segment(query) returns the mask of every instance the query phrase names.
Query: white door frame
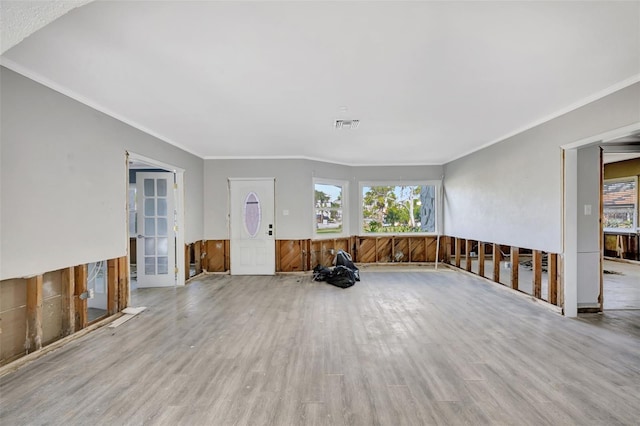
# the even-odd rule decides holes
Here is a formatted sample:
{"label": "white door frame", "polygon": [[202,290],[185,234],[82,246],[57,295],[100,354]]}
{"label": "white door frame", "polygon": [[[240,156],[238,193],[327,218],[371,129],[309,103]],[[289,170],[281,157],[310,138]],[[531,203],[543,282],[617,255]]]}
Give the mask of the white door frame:
{"label": "white door frame", "polygon": [[[177,213],[176,248],[176,286],[185,286],[185,249],[185,226],[184,203],[184,169],[138,154],[128,151],[126,155],[127,159],[126,163],[127,167],[127,186],[128,188],[129,165],[129,161],[132,160],[148,164],[174,173],[176,178],[177,190],[175,190],[175,206]],[[129,226],[128,219],[129,215],[127,214],[126,234],[127,236],[127,266],[129,267],[130,263],[129,240]],[[128,200],[128,191],[125,192]]]}
{"label": "white door frame", "polygon": [[577,152],[579,148],[602,143],[634,133],[640,129],[640,121],[636,123],[577,141],[561,146],[564,151],[564,166],[563,180],[564,194],[562,220],[563,224],[562,231],[563,237],[564,271],[564,315],[568,317],[577,317],[578,311],[578,303],[577,299],[578,291],[578,237],[577,218],[579,213],[578,198],[578,186],[577,175],[578,169]]}

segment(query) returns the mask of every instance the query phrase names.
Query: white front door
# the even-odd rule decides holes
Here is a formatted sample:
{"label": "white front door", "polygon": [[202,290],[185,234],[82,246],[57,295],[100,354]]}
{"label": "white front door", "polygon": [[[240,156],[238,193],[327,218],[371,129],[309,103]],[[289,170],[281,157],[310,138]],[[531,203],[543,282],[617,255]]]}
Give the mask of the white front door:
{"label": "white front door", "polygon": [[162,287],[175,285],[176,281],[175,267],[176,263],[175,230],[175,207],[174,174],[169,172],[141,172],[136,174],[137,214],[138,233],[137,238],[137,287]]}
{"label": "white front door", "polygon": [[232,275],[275,275],[275,234],[274,211],[274,178],[266,179],[229,179],[230,191],[230,266]]}

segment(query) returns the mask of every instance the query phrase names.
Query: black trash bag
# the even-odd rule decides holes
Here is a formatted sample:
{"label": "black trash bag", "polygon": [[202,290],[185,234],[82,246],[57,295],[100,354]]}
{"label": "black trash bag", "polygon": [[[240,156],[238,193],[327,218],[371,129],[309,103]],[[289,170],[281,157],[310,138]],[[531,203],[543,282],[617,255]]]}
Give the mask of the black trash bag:
{"label": "black trash bag", "polygon": [[355,284],[356,280],[354,273],[352,270],[342,265],[338,265],[331,270],[331,274],[325,278],[326,282],[335,286],[342,288],[347,288],[352,286]]}
{"label": "black trash bag", "polygon": [[326,267],[319,264],[313,269],[313,280],[316,281],[325,281],[328,276],[332,273],[331,269]]}
{"label": "black trash bag", "polygon": [[353,271],[354,275],[356,281],[360,281],[359,273],[359,269],[355,265],[352,260],[352,258],[350,254],[342,250],[338,250],[338,251],[334,260],[334,266],[338,266],[342,265]]}

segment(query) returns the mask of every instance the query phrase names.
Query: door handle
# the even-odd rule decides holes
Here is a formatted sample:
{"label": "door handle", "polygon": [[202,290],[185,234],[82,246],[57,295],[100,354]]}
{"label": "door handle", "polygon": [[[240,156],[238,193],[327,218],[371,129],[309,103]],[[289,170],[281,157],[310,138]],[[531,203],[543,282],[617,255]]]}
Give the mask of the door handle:
{"label": "door handle", "polygon": [[137,238],[141,239],[142,237],[143,239],[143,235],[139,234],[138,233]]}

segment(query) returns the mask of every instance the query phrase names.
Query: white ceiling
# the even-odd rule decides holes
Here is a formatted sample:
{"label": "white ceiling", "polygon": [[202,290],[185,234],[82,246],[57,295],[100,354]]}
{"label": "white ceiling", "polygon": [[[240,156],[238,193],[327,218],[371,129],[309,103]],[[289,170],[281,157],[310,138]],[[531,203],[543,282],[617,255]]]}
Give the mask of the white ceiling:
{"label": "white ceiling", "polygon": [[[2,64],[204,158],[310,158],[355,165],[443,164],[632,83],[640,80],[640,2],[328,2],[100,1],[77,7],[2,54]],[[332,126],[335,119],[360,119],[359,128],[337,130]]]}

